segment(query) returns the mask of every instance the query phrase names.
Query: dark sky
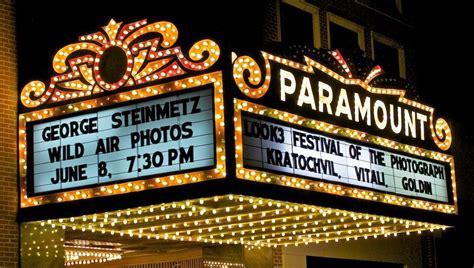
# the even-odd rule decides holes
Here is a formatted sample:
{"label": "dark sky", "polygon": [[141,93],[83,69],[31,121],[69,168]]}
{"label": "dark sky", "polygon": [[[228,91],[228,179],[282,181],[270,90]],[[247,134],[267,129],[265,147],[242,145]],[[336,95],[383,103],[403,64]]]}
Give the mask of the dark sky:
{"label": "dark sky", "polygon": [[[430,4],[426,6],[418,5],[416,11],[415,40],[417,52],[418,90],[422,102],[433,105],[436,114],[446,119],[450,125],[453,132],[453,143],[451,147],[451,154],[455,156],[458,194],[460,202],[460,214],[465,216],[472,214],[472,207],[474,203],[474,181],[472,177],[474,170],[474,135],[472,131],[473,101],[473,88],[471,80],[474,76],[472,72],[473,57],[471,36],[472,30],[470,20],[473,15],[469,14],[470,10],[459,1],[450,1],[449,5],[443,5],[438,3],[448,3],[444,1],[416,1]],[[445,248],[448,263],[457,252],[450,252],[450,248]],[[472,220],[470,226],[466,219],[466,225],[472,228]]]}
{"label": "dark sky", "polygon": [[468,123],[470,113],[468,107],[472,106],[472,97],[469,97],[472,89],[469,79],[472,75],[469,69],[473,57],[471,51],[472,41],[468,41],[468,33],[462,33],[463,29],[469,31],[470,26],[465,22],[470,15],[466,15],[467,11],[455,1],[446,6],[445,1],[416,1],[424,3],[416,6],[415,29],[415,40],[417,57],[418,81],[418,89],[420,93],[422,102],[433,104],[442,114],[462,122]]}

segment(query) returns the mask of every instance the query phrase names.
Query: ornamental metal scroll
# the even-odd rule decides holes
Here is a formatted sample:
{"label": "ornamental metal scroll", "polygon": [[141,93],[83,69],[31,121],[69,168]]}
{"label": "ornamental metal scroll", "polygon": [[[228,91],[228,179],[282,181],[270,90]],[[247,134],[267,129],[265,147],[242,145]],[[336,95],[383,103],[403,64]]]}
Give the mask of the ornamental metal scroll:
{"label": "ornamental metal scroll", "polygon": [[[98,93],[116,90],[120,88],[146,84],[159,81],[166,78],[182,76],[190,72],[195,72],[208,69],[216,63],[220,55],[220,48],[214,41],[207,39],[200,40],[191,47],[187,55],[184,54],[180,46],[175,46],[178,36],[178,30],[173,23],[164,21],[148,24],[146,19],[123,25],[121,21],[116,23],[113,19],[100,31],[80,37],[79,42],[68,45],[62,48],[56,53],[52,62],[55,73],[51,78],[48,86],[43,81],[32,81],[23,87],[20,100],[25,107],[32,108],[45,104],[86,97]],[[114,69],[109,69],[112,64]]]}
{"label": "ornamental metal scroll", "polygon": [[378,65],[374,67],[362,78],[354,78],[349,67],[341,53],[337,50],[329,52],[336,60],[344,71],[344,75],[341,75],[319,62],[309,57],[304,56],[305,63],[304,64],[276,56],[263,51],[261,52],[264,62],[263,69],[258,65],[257,61],[248,56],[235,56],[233,62],[233,73],[234,81],[243,94],[253,99],[258,99],[263,97],[267,92],[270,86],[271,76],[271,66],[270,62],[276,62],[310,74],[314,74],[315,70],[323,72],[337,80],[347,85],[356,85],[373,94],[399,96],[398,102],[402,103],[418,109],[421,109],[429,113],[429,121],[432,139],[439,149],[446,151],[450,148],[452,141],[452,133],[450,127],[444,118],[434,119],[434,108],[428,106],[409,99],[405,97],[406,90],[401,89],[385,88],[375,87],[371,85],[375,78],[384,72],[382,68]]}

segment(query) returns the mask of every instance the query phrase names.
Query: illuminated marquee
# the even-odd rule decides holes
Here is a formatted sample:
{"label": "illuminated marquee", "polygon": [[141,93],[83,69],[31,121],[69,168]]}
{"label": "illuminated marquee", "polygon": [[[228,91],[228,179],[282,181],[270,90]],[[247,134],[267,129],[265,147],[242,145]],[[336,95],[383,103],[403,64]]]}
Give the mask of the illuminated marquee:
{"label": "illuminated marquee", "polygon": [[214,149],[214,116],[213,93],[211,89],[201,89],[195,91],[138,103],[45,122],[39,121],[28,125],[28,132],[33,133],[30,144],[33,144],[33,158],[28,169],[32,187],[32,194],[36,194],[120,182],[148,176],[155,176],[212,167],[215,165]]}
{"label": "illuminated marquee", "polygon": [[234,99],[234,118],[236,134],[237,177],[245,179],[387,203],[448,213],[456,213],[456,191],[453,157],[435,150],[448,150],[451,144],[451,132],[445,120],[441,118],[434,120],[434,109],[405,98],[405,90],[371,87],[371,83],[382,71],[379,66],[374,67],[364,80],[354,78],[343,57],[337,50],[331,53],[344,68],[345,76],[339,74],[321,63],[306,56],[304,64],[262,52],[265,70],[261,69],[253,58],[246,56],[235,57],[234,66],[234,81],[247,100]]}
{"label": "illuminated marquee", "polygon": [[[311,80],[308,76],[304,76],[301,83],[297,85],[295,77],[291,72],[281,69],[279,70],[280,81],[280,101],[287,103],[287,99],[295,95],[296,99],[296,106],[301,107],[307,106],[313,111],[344,118],[349,121],[360,122],[368,126],[374,124],[379,129],[385,131],[391,131],[396,134],[426,140],[425,130],[427,126],[428,115],[426,111],[415,111],[392,104],[387,105],[381,100],[374,100],[369,96],[361,97],[358,92],[352,92],[351,96],[345,88],[334,89],[329,85],[321,81],[317,81]],[[335,91],[340,93],[336,96]]]}
{"label": "illuminated marquee", "polygon": [[327,133],[322,134],[299,127],[295,125],[281,123],[266,117],[244,113],[242,126],[243,138],[243,158],[244,166],[264,170],[287,174],[291,176],[298,176],[330,182],[371,189],[383,192],[421,198],[433,201],[448,203],[448,189],[446,183],[450,167],[441,162],[428,161],[366,145],[331,135]]}
{"label": "illuminated marquee", "polygon": [[[55,74],[47,87],[42,81],[32,81],[23,88],[20,102],[26,107],[35,110],[19,115],[19,139],[21,207],[96,197],[184,184],[225,177],[224,116],[222,73],[218,71],[198,74],[182,78],[185,74],[207,70],[216,63],[220,55],[220,48],[214,41],[206,39],[197,42],[190,48],[189,57],[184,54],[179,46],[174,46],[178,36],[177,28],[170,22],[149,23],[145,20],[123,25],[112,20],[100,32],[80,37],[80,43],[68,45],[58,51],[53,60]],[[108,64],[118,64],[122,72],[111,74],[104,67]],[[176,76],[174,81],[159,84],[160,80]],[[59,104],[68,100],[78,101],[66,104]]]}

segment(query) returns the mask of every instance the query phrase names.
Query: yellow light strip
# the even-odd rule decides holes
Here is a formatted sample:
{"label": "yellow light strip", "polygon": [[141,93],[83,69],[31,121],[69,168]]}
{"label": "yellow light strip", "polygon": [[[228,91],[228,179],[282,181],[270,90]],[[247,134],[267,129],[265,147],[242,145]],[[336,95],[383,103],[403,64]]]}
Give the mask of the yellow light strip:
{"label": "yellow light strip", "polygon": [[230,268],[243,268],[246,266],[242,263],[237,262],[219,261],[212,261],[206,260],[204,261],[203,262],[203,267],[206,268],[223,268],[221,267]]}
{"label": "yellow light strip", "polygon": [[115,249],[96,247],[79,248],[72,246],[65,246],[65,266],[83,265],[97,263],[102,263],[111,261],[116,260],[121,260],[123,253],[120,249]]}
{"label": "yellow light strip", "polygon": [[[226,177],[225,159],[224,114],[223,92],[222,73],[219,71],[183,79],[163,84],[146,87],[95,99],[82,101],[77,103],[48,108],[19,115],[19,156],[21,199],[20,201],[21,207],[28,207],[51,203],[63,202],[96,197],[114,195],[145,190],[185,184]],[[194,88],[203,85],[214,85],[216,153],[216,166],[214,169],[195,172],[191,172],[143,180],[138,180],[110,185],[104,186],[99,186],[81,190],[76,190],[59,193],[30,197],[27,194],[27,142],[26,123],[62,115],[72,115],[77,112],[103,107],[118,103],[123,103],[132,100],[136,100],[159,95],[170,92],[183,91],[190,91]]]}
{"label": "yellow light strip", "polygon": [[[237,177],[243,179],[286,186],[295,188],[315,191],[386,203],[401,206],[453,214],[457,213],[456,183],[455,178],[454,160],[452,156],[404,144],[387,139],[362,132],[303,117],[249,102],[236,99],[234,101],[234,113],[236,152],[236,167]],[[245,168],[243,164],[243,147],[241,123],[241,111],[245,111],[256,114],[263,115],[286,122],[316,130],[382,146],[388,148],[414,155],[449,163],[451,171],[452,185],[452,192],[454,201],[454,205],[425,201],[384,193],[368,190],[359,189],[341,185],[320,181],[314,181],[291,176],[285,176],[274,173]]]}
{"label": "yellow light strip", "polygon": [[374,78],[383,73],[383,69],[378,65],[374,66],[364,81],[367,84],[369,84]]}
{"label": "yellow light strip", "polygon": [[38,228],[54,229],[58,230],[63,229],[70,233],[87,233],[99,237],[102,241],[113,240],[115,236],[125,236],[144,239],[154,239],[174,241],[187,241],[217,244],[239,244],[251,247],[270,247],[296,245],[325,242],[336,242],[344,240],[356,240],[360,238],[396,236],[400,234],[420,233],[426,230],[434,231],[449,228],[444,225],[348,211],[338,209],[280,201],[247,196],[226,195],[201,199],[196,199],[89,215],[36,222]]}

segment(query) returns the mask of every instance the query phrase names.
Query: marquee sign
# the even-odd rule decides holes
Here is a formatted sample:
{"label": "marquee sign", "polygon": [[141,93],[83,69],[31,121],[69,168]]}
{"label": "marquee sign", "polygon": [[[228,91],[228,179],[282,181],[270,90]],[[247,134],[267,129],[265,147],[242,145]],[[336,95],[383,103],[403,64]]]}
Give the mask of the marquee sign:
{"label": "marquee sign", "polygon": [[[33,80],[23,88],[20,98],[24,112],[19,117],[19,146],[21,206],[26,207],[184,184],[226,177],[224,130],[224,95],[221,71],[207,71],[219,60],[220,48],[214,41],[207,39],[195,42],[185,54],[177,44],[178,30],[171,22],[149,23],[145,20],[123,25],[112,20],[101,31],[80,37],[79,42],[62,47],[53,58],[54,73],[48,84]],[[346,61],[337,50],[330,54],[341,65],[336,67],[306,56],[303,63],[262,52],[264,69],[252,58],[247,56],[233,57],[233,77],[238,90],[234,96],[234,113],[236,172],[237,178],[398,205],[447,213],[457,213],[453,156],[446,154],[453,138],[446,120],[434,117],[434,109],[406,98],[404,90],[374,86],[383,69],[376,66],[362,78],[355,78]]]}
{"label": "marquee sign", "polygon": [[[61,202],[184,184],[225,177],[224,116],[222,73],[218,71],[201,73],[215,64],[220,56],[219,46],[213,40],[205,39],[197,42],[190,48],[188,57],[176,44],[178,34],[177,28],[170,22],[149,23],[145,20],[123,25],[112,20],[102,31],[80,37],[80,42],[66,46],[58,51],[53,60],[54,74],[47,87],[42,81],[32,81],[23,88],[20,101],[30,111],[19,115],[20,172],[21,206],[26,207],[48,203]],[[171,77],[177,77],[172,81],[160,82]]]}
{"label": "marquee sign", "polygon": [[148,176],[156,176],[213,167],[215,165],[214,120],[213,94],[211,89],[201,89],[188,93],[183,93],[163,98],[91,112],[62,119],[47,120],[47,122],[37,121],[31,124],[27,124],[28,132],[32,134],[29,144],[32,144],[32,160],[28,169],[32,187],[30,195],[120,182]]}
{"label": "marquee sign", "polygon": [[236,135],[237,177],[261,182],[270,183],[393,204],[456,214],[456,194],[453,157],[442,152],[449,149],[451,142],[451,132],[445,120],[441,118],[434,120],[434,109],[404,97],[406,91],[390,88],[378,88],[370,85],[382,71],[378,65],[363,79],[355,79],[345,60],[337,50],[332,53],[344,70],[343,74],[305,55],[305,64],[262,52],[265,70],[262,70],[253,58],[246,56],[237,57],[234,62],[234,79],[243,96],[234,100],[234,110]]}
{"label": "marquee sign", "polygon": [[446,181],[451,168],[444,163],[432,160],[428,161],[387,150],[380,149],[376,146],[367,146],[360,142],[355,142],[325,133],[321,134],[315,131],[308,131],[301,127],[282,123],[269,118],[244,113],[242,118],[243,146],[243,158],[244,166],[275,172],[325,181],[372,189],[384,192],[403,195],[441,202],[448,202],[448,192]]}

